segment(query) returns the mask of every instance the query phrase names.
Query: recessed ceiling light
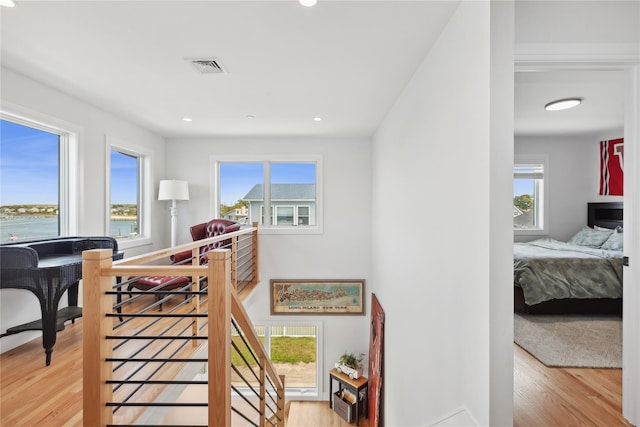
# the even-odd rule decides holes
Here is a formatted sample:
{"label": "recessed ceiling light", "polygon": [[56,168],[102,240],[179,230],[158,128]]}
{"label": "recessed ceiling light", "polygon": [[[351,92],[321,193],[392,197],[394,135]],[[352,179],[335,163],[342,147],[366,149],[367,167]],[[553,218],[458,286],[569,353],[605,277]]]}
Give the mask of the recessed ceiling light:
{"label": "recessed ceiling light", "polygon": [[182,119],[184,120],[183,121],[187,122],[191,122],[193,121],[192,118],[186,117]]}
{"label": "recessed ceiling light", "polygon": [[321,117],[314,117],[313,120],[318,122],[323,120],[323,118]]}
{"label": "recessed ceiling light", "polygon": [[317,2],[317,0],[299,0],[299,3],[304,6],[309,7],[310,7],[314,6]]}
{"label": "recessed ceiling light", "polygon": [[564,110],[575,107],[581,104],[582,100],[581,98],[568,98],[566,99],[556,100],[545,105],[545,110],[550,111],[557,111]]}
{"label": "recessed ceiling light", "polygon": [[0,6],[10,7],[14,7],[15,5],[14,1],[12,0],[0,0]]}
{"label": "recessed ceiling light", "polygon": [[247,117],[245,118],[249,119],[253,119],[256,117],[253,115],[249,114],[245,116]]}

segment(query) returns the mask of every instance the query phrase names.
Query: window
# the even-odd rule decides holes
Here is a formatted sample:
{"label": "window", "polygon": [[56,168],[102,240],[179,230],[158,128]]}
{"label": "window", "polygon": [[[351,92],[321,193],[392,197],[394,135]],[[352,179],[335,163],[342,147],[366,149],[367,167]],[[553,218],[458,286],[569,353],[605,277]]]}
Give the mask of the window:
{"label": "window", "polygon": [[69,235],[74,232],[76,222],[71,194],[74,194],[73,180],[75,176],[68,166],[72,157],[71,143],[76,141],[75,134],[58,128],[53,125],[47,125],[2,113],[0,127],[0,242],[55,237]]}
{"label": "window", "polygon": [[321,158],[316,156],[304,158],[295,158],[291,160],[271,159],[267,160],[238,157],[227,159],[216,158],[212,160],[214,173],[213,179],[214,197],[215,202],[213,216],[228,218],[245,223],[259,222],[263,231],[275,233],[279,232],[292,233],[321,233]]}
{"label": "window", "polygon": [[322,362],[320,359],[322,342],[321,323],[317,322],[273,323],[265,322],[260,325],[257,321],[254,327],[272,361],[277,369],[278,373],[286,375],[285,387],[287,396],[300,395],[316,396],[319,394]]}
{"label": "window", "polygon": [[143,239],[148,238],[150,234],[149,207],[151,202],[150,155],[143,150],[107,135],[107,149],[106,156],[108,160],[106,181],[108,185],[106,205],[108,209],[106,222],[108,235],[119,240],[119,245],[129,247],[147,243]]}
{"label": "window", "polygon": [[297,223],[300,225],[309,225],[309,215],[310,207],[308,206],[298,206],[297,209]]}
{"label": "window", "polygon": [[545,194],[545,171],[546,159],[530,159],[518,158],[514,165],[513,227],[516,232],[520,234],[539,234],[546,231],[545,216],[546,209]]}
{"label": "window", "polygon": [[294,206],[276,206],[276,216],[275,225],[294,225]]}
{"label": "window", "polygon": [[137,156],[121,152],[115,149],[111,149],[111,171],[110,175],[111,179],[110,186],[111,191],[110,216],[110,236],[118,239],[123,238],[135,237],[139,235],[139,229],[140,219],[139,215],[140,165],[140,160]]}

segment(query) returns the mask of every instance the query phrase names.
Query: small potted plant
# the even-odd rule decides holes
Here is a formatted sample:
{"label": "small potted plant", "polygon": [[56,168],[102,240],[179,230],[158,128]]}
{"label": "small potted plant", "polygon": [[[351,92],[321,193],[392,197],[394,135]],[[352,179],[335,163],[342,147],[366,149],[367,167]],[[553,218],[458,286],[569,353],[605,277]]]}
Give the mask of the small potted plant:
{"label": "small potted plant", "polygon": [[364,357],[364,353],[362,353],[357,357],[352,353],[345,353],[340,356],[339,361],[335,363],[335,367],[338,373],[343,373],[347,375],[352,379],[357,379],[363,374],[363,370],[362,361]]}

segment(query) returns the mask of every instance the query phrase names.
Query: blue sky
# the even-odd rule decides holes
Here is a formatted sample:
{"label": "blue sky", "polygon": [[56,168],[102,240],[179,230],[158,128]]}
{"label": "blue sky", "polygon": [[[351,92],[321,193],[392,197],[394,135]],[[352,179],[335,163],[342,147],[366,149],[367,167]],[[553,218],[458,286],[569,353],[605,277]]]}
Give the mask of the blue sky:
{"label": "blue sky", "polygon": [[[58,135],[42,131],[6,121],[0,119],[0,205],[43,204],[58,204]],[[233,205],[240,199],[255,185],[264,181],[264,168],[262,162],[254,163],[221,163],[221,199],[224,204]],[[111,157],[111,200],[113,204],[135,204],[137,200],[137,158],[113,151]],[[315,183],[315,163],[271,163],[271,182],[275,184],[282,183],[294,183],[298,184]]]}
{"label": "blue sky", "polygon": [[[58,204],[58,135],[31,128],[0,119],[0,205],[43,204]],[[135,158],[119,154],[112,157],[112,203],[136,203],[137,179]]]}
{"label": "blue sky", "polygon": [[111,156],[111,204],[137,204],[137,199],[138,178],[137,171],[137,158],[116,151],[112,151]]}
{"label": "blue sky", "polygon": [[528,194],[533,196],[534,192],[534,179],[514,179],[514,197],[519,195]]}
{"label": "blue sky", "polygon": [[0,120],[0,205],[31,204],[58,204],[58,135],[53,134]]}
{"label": "blue sky", "polygon": [[[221,203],[227,205],[233,205],[248,193],[255,184],[262,184],[264,181],[264,169],[262,161],[255,163],[221,163],[220,168],[220,173]],[[315,183],[315,164],[311,163],[271,163],[271,184],[278,184],[285,183],[306,184]]]}

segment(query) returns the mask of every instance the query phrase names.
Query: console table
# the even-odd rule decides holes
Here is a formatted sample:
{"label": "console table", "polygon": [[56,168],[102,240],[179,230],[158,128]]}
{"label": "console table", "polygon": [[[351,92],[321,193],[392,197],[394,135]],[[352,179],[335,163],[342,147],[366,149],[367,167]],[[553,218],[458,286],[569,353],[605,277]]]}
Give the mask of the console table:
{"label": "console table", "polygon": [[[7,243],[0,245],[0,288],[24,289],[30,291],[38,298],[41,308],[41,319],[21,325],[9,328],[0,337],[31,330],[41,330],[46,359],[46,366],[50,365],[52,353],[57,331],[63,330],[65,322],[82,316],[82,308],[78,306],[78,285],[82,275],[82,251],[103,248],[112,248],[114,260],[123,259],[123,253],[118,251],[117,241],[110,237],[64,237],[39,240]],[[58,310],[60,299],[67,290],[68,306]]]}
{"label": "console table", "polygon": [[[346,389],[353,393],[356,397],[355,412],[355,423],[358,425],[360,413],[360,407],[362,403],[364,407],[363,410],[364,415],[368,418],[368,379],[362,375],[357,379],[351,379],[348,375],[338,372],[335,368],[330,370],[329,375],[329,405],[331,409],[333,406],[333,383],[335,380],[338,384],[338,390]],[[360,397],[361,390],[363,392],[364,396],[361,401]]]}

